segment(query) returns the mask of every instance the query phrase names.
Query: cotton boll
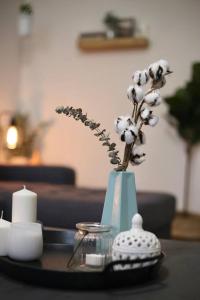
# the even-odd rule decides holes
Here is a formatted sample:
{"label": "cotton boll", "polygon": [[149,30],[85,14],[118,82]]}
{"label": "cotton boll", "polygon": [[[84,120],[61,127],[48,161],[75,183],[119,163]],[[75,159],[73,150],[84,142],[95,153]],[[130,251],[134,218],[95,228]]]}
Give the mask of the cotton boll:
{"label": "cotton boll", "polygon": [[138,133],[138,128],[134,125],[132,125],[128,127],[128,130],[131,131],[134,136],[137,137]]}
{"label": "cotton boll", "polygon": [[159,117],[154,115],[151,115],[150,120],[149,118],[148,124],[153,127],[156,126],[159,120]]}
{"label": "cotton boll", "polygon": [[154,91],[145,96],[144,100],[148,105],[153,106],[157,106],[161,103],[161,99],[160,94],[158,91]]}
{"label": "cotton boll", "polygon": [[137,71],[133,74],[132,78],[134,83],[138,85],[138,86],[142,86],[146,84],[148,81],[149,77],[148,72],[147,70],[142,70],[144,71]]}
{"label": "cotton boll", "polygon": [[128,99],[132,101],[133,102],[137,102],[137,103],[141,101],[144,97],[144,92],[142,88],[140,86],[136,85],[132,85],[128,87],[127,91],[127,95]]}
{"label": "cotton boll", "polygon": [[145,158],[143,157],[137,158],[136,156],[135,159],[132,155],[130,161],[132,165],[139,165],[145,161]]}
{"label": "cotton boll", "polygon": [[128,127],[133,124],[133,122],[130,116],[119,116],[115,121],[114,123],[115,127],[115,131],[118,133],[120,133],[126,129]]}
{"label": "cotton boll", "polygon": [[158,116],[156,116],[151,113],[154,113],[147,108],[143,108],[140,115],[142,120],[144,121],[142,122],[146,125],[149,125],[153,127],[157,124],[159,120]]}
{"label": "cotton boll", "polygon": [[137,70],[139,71],[135,71],[132,76],[132,77],[134,84],[140,85],[140,81],[141,73],[143,71]]}
{"label": "cotton boll", "polygon": [[158,62],[156,62],[152,64],[148,67],[148,71],[149,75],[152,79],[156,79],[157,74],[159,67],[159,66]]}
{"label": "cotton boll", "polygon": [[144,120],[148,119],[152,112],[153,111],[151,111],[147,108],[143,108],[141,111],[140,116],[142,120]]}
{"label": "cotton boll", "polygon": [[134,143],[132,142],[136,139],[138,132],[138,130],[136,126],[132,125],[130,126],[124,130],[121,134],[121,140],[127,143],[128,144]]}
{"label": "cotton boll", "polygon": [[147,155],[142,151],[141,147],[134,146],[131,154],[130,160],[133,165],[138,165],[142,163],[145,160],[144,156]]}
{"label": "cotton boll", "polygon": [[125,133],[125,140],[126,144],[130,144],[133,143],[133,142],[135,138],[135,136],[130,132],[132,131],[127,130]]}
{"label": "cotton boll", "polygon": [[158,62],[158,64],[162,67],[164,71],[163,75],[164,75],[169,72],[170,72],[170,67],[168,61],[163,59],[160,59]]}
{"label": "cotton boll", "polygon": [[158,62],[154,62],[156,63],[151,64],[148,69],[149,75],[153,80],[157,80],[156,81],[161,79],[164,75],[164,69],[161,65],[160,66]]}
{"label": "cotton boll", "polygon": [[144,156],[145,154],[144,152],[143,154],[142,147],[134,146],[132,150],[132,154],[135,155],[140,156]]}

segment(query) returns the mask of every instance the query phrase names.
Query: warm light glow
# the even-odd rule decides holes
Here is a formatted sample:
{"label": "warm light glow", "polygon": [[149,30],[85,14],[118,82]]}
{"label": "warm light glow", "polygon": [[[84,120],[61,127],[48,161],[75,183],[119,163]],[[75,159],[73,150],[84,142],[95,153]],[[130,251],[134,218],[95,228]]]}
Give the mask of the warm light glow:
{"label": "warm light glow", "polygon": [[15,149],[17,147],[18,137],[18,132],[16,127],[14,126],[10,126],[7,132],[7,148],[10,149]]}

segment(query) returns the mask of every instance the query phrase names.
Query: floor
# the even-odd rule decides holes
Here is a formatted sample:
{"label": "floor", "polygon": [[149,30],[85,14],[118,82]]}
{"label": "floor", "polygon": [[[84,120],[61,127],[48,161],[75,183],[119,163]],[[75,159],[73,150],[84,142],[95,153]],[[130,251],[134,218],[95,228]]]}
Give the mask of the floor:
{"label": "floor", "polygon": [[185,240],[200,241],[200,215],[196,215],[190,214],[186,215],[182,214],[178,213],[180,214],[177,214],[174,220],[172,227],[172,238],[181,240]]}

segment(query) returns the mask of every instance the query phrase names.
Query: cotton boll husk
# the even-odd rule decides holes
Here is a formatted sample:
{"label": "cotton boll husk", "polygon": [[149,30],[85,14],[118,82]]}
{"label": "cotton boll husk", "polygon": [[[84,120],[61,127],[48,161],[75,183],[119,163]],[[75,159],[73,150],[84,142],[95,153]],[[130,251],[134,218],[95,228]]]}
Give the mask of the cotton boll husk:
{"label": "cotton boll husk", "polygon": [[136,85],[141,86],[145,85],[148,81],[149,77],[148,72],[149,71],[145,70],[142,71],[139,70],[135,72],[132,77],[133,81]]}
{"label": "cotton boll husk", "polygon": [[146,137],[144,133],[143,131],[142,133],[141,129],[138,133],[137,139],[135,143],[137,144],[135,145],[142,145],[146,143]]}
{"label": "cotton boll husk", "polygon": [[143,108],[140,114],[141,118],[144,120],[148,118],[150,116],[151,112],[148,108]]}
{"label": "cotton boll husk", "polygon": [[157,89],[161,89],[166,83],[165,75],[164,77],[163,75],[159,80],[153,80],[152,84],[152,88]]}
{"label": "cotton boll husk", "polygon": [[132,124],[133,124],[133,122],[131,118],[131,116],[120,116],[115,120],[114,124],[115,128],[115,130],[117,133],[121,133],[123,131]]}
{"label": "cotton boll husk", "polygon": [[152,115],[149,120],[148,123],[149,125],[153,127],[156,126],[159,121],[159,117],[154,115]]}
{"label": "cotton boll husk", "polygon": [[144,97],[144,92],[142,88],[140,86],[136,85],[132,85],[128,87],[127,91],[127,95],[128,99],[132,101],[133,102],[140,102]]}
{"label": "cotton boll husk", "polygon": [[161,99],[159,91],[154,91],[145,96],[144,100],[148,105],[153,106],[157,106],[161,103]]}

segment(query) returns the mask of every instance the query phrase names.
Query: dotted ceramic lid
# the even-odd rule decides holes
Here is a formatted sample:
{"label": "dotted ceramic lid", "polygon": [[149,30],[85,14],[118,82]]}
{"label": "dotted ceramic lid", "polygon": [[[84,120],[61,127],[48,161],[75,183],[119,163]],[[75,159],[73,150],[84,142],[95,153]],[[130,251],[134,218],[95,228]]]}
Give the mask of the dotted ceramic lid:
{"label": "dotted ceramic lid", "polygon": [[161,250],[160,242],[159,241],[157,237],[153,233],[143,230],[142,226],[143,220],[141,216],[142,215],[136,214],[133,216],[132,223],[132,228],[128,231],[122,232],[117,235],[114,241],[113,246],[113,251],[130,254],[160,254]]}

